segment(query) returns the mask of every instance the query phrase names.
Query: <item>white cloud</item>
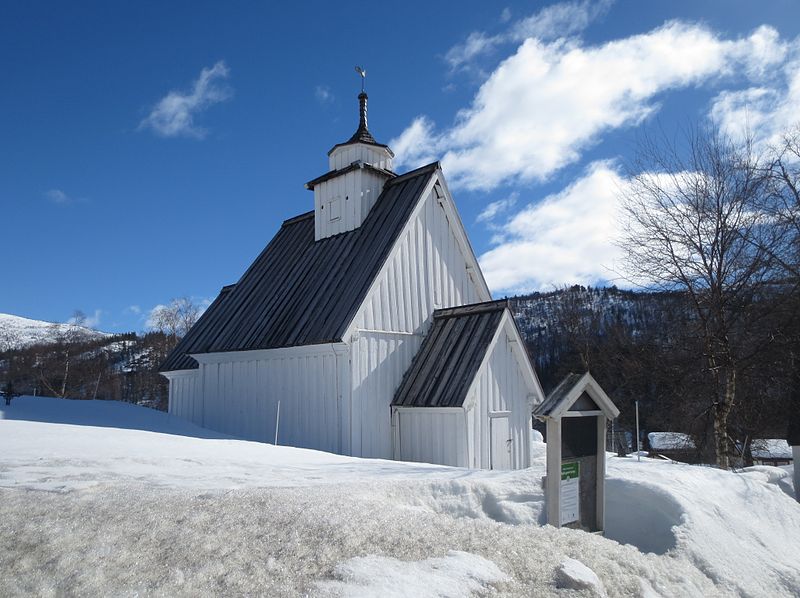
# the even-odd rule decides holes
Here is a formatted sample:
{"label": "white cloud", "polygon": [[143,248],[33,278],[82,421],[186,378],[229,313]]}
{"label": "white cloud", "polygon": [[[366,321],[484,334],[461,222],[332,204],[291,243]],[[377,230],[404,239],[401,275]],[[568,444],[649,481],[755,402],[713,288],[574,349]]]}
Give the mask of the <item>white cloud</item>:
{"label": "white cloud", "polygon": [[619,238],[619,195],[627,183],[606,161],[591,164],[584,175],[565,189],[525,208],[505,223],[499,244],[482,255],[479,260],[488,284],[494,292],[521,293],[573,284],[594,284],[599,280],[616,279],[621,260],[621,253],[614,241]]}
{"label": "white cloud", "polygon": [[123,309],[123,313],[127,315],[128,314],[139,315],[143,312],[142,311],[141,307],[138,305],[130,305]]}
{"label": "white cloud", "polygon": [[222,82],[228,78],[229,70],[224,61],[219,61],[211,67],[203,69],[189,92],[171,91],[154,106],[149,115],[140,122],[139,129],[149,128],[159,135],[165,137],[190,137],[202,139],[208,131],[194,123],[195,116],[209,107],[230,98],[233,92]]}
{"label": "white cloud", "polygon": [[51,201],[58,204],[62,204],[69,203],[70,199],[65,192],[59,189],[51,189],[45,193],[45,196]]}
{"label": "white cloud", "polygon": [[315,97],[319,103],[324,104],[332,102],[335,98],[331,90],[328,86],[323,85],[319,85],[315,87]]}
{"label": "white cloud", "polygon": [[[531,15],[513,23],[503,32],[493,35],[478,31],[470,33],[465,41],[450,48],[445,56],[445,60],[453,71],[469,68],[475,59],[488,53],[500,45],[508,43],[517,43],[531,37],[541,40],[551,40],[569,36],[584,30],[593,20],[606,12],[612,3],[612,0],[604,0],[596,1],[584,0],[580,2],[566,2],[550,5]],[[505,23],[511,20],[511,10],[506,8],[501,12],[500,21]]]}
{"label": "white cloud", "polygon": [[84,198],[75,198],[69,195],[61,189],[50,189],[44,193],[45,198],[55,204],[62,205],[70,205],[76,203],[82,203],[88,201]]}
{"label": "white cloud", "polygon": [[518,193],[514,192],[507,198],[489,203],[479,215],[476,219],[477,222],[491,223],[498,215],[505,213],[515,205],[518,199]]}
{"label": "white cloud", "polygon": [[579,158],[606,130],[635,125],[657,109],[656,96],[668,90],[698,85],[723,76],[745,73],[755,77],[783,59],[786,49],[772,29],[763,26],[746,38],[723,40],[704,26],[672,21],[650,32],[589,47],[575,40],[559,40],[547,44],[535,38],[526,39],[513,55],[504,60],[480,87],[470,107],[459,112],[452,127],[437,132],[433,123],[424,116],[419,117],[391,144],[397,153],[396,165],[418,166],[433,156],[439,156],[453,186],[487,190],[503,183],[540,181]]}
{"label": "white cloud", "polygon": [[[739,90],[727,90],[717,95],[712,102],[710,113],[712,119],[724,130],[736,138],[750,133],[758,143],[776,143],[784,133],[800,124],[800,57],[795,57],[778,70],[772,80],[761,85]],[[793,49],[796,54],[800,54],[800,43],[796,42]]]}

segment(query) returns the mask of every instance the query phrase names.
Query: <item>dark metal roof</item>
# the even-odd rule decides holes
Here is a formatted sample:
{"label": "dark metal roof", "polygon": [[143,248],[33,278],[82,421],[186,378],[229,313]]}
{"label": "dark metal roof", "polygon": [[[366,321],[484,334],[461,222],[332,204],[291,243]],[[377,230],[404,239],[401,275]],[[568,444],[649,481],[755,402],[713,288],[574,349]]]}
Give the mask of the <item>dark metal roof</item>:
{"label": "dark metal roof", "polygon": [[357,161],[344,168],[330,171],[310,181],[305,184],[306,189],[313,190],[315,186],[323,182],[357,169],[366,169],[389,178],[396,176],[396,174],[392,171],[376,167],[362,161]]}
{"label": "dark metal roof", "polygon": [[162,366],[161,371],[198,367],[194,360],[183,357],[188,354],[277,348],[339,341],[365,297],[372,282],[384,263],[395,241],[439,165],[435,163],[388,180],[375,205],[359,228],[314,242],[314,211],[286,220],[277,234],[228,293],[222,293],[173,351]]}
{"label": "dark metal roof", "polygon": [[582,379],[583,374],[569,373],[547,397],[544,401],[534,408],[533,412],[535,416],[548,416],[552,411],[572,390],[577,383]]}
{"label": "dark metal roof", "polygon": [[507,299],[438,310],[434,312],[433,323],[419,351],[396,393],[391,405],[403,407],[461,407],[500,323],[504,312],[508,307]]}

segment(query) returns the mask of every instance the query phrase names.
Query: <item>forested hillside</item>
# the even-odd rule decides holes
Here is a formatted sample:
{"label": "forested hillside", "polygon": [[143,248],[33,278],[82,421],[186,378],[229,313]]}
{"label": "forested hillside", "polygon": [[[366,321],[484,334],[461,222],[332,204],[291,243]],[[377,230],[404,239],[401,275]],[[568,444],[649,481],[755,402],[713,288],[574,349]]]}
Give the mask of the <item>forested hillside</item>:
{"label": "forested hillside", "polygon": [[[589,370],[622,410],[618,425],[629,430],[634,428],[634,401],[639,401],[642,430],[687,432],[693,435],[702,449],[710,434],[709,396],[714,390],[709,383],[707,365],[696,356],[702,354],[696,332],[698,322],[694,319],[685,294],[664,292],[656,293],[626,291],[615,288],[590,288],[575,286],[565,289],[511,298],[511,305],[546,392],[554,388],[567,373]],[[766,335],[748,337],[745,351],[738,357],[741,371],[731,423],[731,444],[747,442],[753,438],[783,437],[786,430],[786,412],[791,401],[790,346],[796,335],[797,323],[792,311],[795,300],[776,293],[763,299],[761,312],[749,316],[762,318]]]}

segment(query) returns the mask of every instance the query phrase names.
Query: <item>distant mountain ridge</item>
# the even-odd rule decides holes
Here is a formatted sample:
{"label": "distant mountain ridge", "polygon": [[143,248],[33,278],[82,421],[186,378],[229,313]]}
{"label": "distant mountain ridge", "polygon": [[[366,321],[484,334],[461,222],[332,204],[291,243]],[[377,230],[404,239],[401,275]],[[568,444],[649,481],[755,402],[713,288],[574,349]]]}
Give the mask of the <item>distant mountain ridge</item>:
{"label": "distant mountain ridge", "polygon": [[0,313],[0,351],[23,348],[37,344],[48,344],[55,343],[64,338],[69,337],[75,338],[83,341],[96,340],[113,336],[108,333],[73,324],[55,323],[32,319],[14,315]]}
{"label": "distant mountain ridge", "polygon": [[527,342],[537,366],[545,369],[554,362],[558,362],[568,348],[569,339],[589,332],[600,337],[607,335],[613,327],[623,327],[634,338],[648,336],[667,341],[672,329],[671,321],[677,311],[682,311],[683,299],[681,293],[632,291],[609,287],[592,288],[577,285],[548,292],[538,292],[510,298],[510,304],[522,336]]}

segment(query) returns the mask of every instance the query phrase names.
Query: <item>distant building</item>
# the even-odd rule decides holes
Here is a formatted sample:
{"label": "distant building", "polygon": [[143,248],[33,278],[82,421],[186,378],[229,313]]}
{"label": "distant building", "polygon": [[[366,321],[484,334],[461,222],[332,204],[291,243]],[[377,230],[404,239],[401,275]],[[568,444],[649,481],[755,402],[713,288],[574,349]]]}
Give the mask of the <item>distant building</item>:
{"label": "distant building", "polygon": [[692,438],[687,434],[675,432],[651,432],[647,434],[649,449],[648,456],[656,458],[659,457],[665,457],[677,461],[689,463],[693,463],[697,461],[697,453],[696,446]]}
{"label": "distant building", "polygon": [[793,460],[792,448],[785,439],[754,439],[751,444],[751,452],[754,465],[768,465],[779,466],[792,464]]}
{"label": "distant building", "polygon": [[493,301],[438,163],[433,163],[398,176],[392,169],[393,151],[373,138],[367,127],[367,94],[361,93],[359,128],[349,140],[329,150],[329,171],[305,184],[314,194],[314,210],[289,219],[235,285],[227,286],[161,366],[169,382],[169,412],[202,426],[250,439],[364,457],[391,458],[477,468],[510,469],[530,465],[531,408],[545,397],[506,301]]}

